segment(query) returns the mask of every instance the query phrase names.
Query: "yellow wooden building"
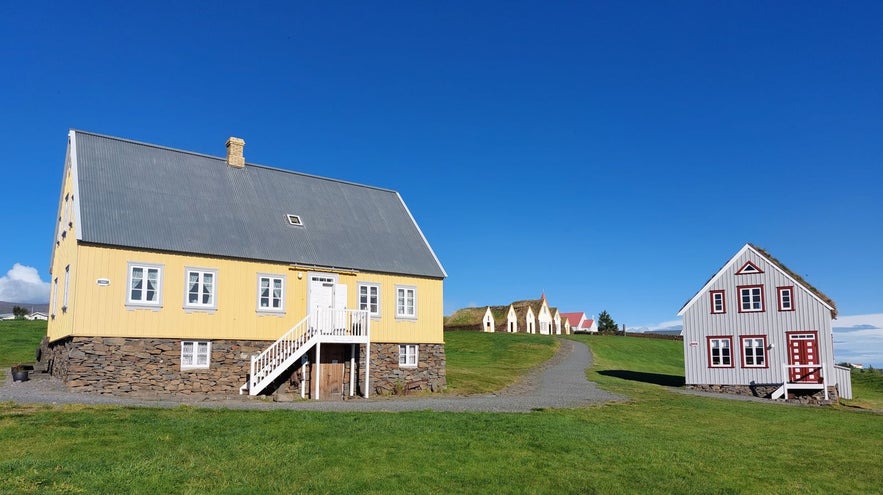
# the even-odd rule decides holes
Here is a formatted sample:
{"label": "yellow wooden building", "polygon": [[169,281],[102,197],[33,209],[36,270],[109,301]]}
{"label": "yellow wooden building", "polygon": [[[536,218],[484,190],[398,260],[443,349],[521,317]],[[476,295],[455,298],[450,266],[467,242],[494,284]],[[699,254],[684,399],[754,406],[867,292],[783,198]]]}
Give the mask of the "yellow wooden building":
{"label": "yellow wooden building", "polygon": [[223,394],[284,392],[311,398],[330,398],[413,389],[439,390],[445,386],[443,327],[443,269],[398,192],[246,163],[241,139],[229,138],[226,157],[214,157],[80,131],[70,131],[51,264],[51,288],[48,338],[42,353],[53,374],[63,378],[72,389],[105,393],[146,392]]}

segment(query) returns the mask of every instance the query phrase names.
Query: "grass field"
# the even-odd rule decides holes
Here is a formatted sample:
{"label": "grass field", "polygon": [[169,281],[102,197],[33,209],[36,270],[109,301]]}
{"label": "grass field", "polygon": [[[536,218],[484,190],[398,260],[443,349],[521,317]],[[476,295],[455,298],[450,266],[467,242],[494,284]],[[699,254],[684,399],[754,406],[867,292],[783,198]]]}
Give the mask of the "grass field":
{"label": "grass field", "polygon": [[[798,407],[683,396],[657,384],[678,381],[681,350],[680,342],[622,337],[580,337],[593,348],[596,365],[588,374],[605,388],[633,397],[627,402],[570,410],[548,410],[525,414],[459,413],[325,413],[286,411],[239,411],[181,408],[61,407],[0,404],[0,493],[627,493],[879,493],[883,481],[883,416],[841,408]],[[496,335],[466,334],[451,337],[448,347],[449,374],[465,362],[470,376],[481,375],[481,367],[504,369],[501,360],[517,361],[538,349],[498,339]],[[507,347],[493,360],[468,355],[482,346]]]}
{"label": "grass field", "polygon": [[481,393],[498,390],[515,382],[522,375],[531,369],[552,357],[559,346],[559,342],[546,336],[521,334],[486,333],[458,331],[445,333],[448,388],[450,393],[462,394]]}
{"label": "grass field", "polygon": [[851,374],[854,400],[842,401],[845,405],[867,409],[874,409],[879,411],[883,411],[883,370],[877,369],[865,369],[863,370],[853,369]]}
{"label": "grass field", "polygon": [[0,376],[5,376],[11,366],[18,363],[31,363],[35,361],[35,352],[46,332],[47,321],[9,320],[0,321]]}

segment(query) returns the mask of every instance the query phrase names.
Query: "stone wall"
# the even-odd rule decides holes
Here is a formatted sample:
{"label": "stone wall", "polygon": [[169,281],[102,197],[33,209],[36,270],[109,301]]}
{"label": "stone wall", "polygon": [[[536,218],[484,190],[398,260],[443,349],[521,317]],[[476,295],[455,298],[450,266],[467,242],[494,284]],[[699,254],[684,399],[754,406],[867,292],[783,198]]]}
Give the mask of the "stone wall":
{"label": "stone wall", "polygon": [[[260,353],[270,343],[263,341],[211,340],[210,368],[181,370],[181,340],[95,337],[71,337],[52,343],[44,342],[41,348],[41,361],[52,375],[64,381],[71,390],[107,394],[189,394],[226,396],[239,394],[239,387],[245,383],[250,369],[250,355]],[[399,353],[398,344],[372,343],[371,348],[370,386],[372,394],[387,395],[426,391],[438,392],[446,387],[445,357],[444,344],[419,344],[418,349],[418,366],[414,368],[400,368],[398,362]],[[298,362],[263,393],[269,394],[300,391],[300,366]],[[364,361],[365,345],[360,345],[356,359],[357,393],[364,396]],[[349,376],[349,355],[345,362],[345,376]],[[307,390],[312,390],[312,384],[306,383]]]}
{"label": "stone wall", "polygon": [[[775,384],[767,385],[718,385],[696,384],[687,384],[686,389],[708,392],[724,393],[765,398],[770,398],[773,392],[777,390],[780,386]],[[824,390],[789,390],[789,394],[788,401],[810,404],[822,405],[839,402],[839,395],[836,386],[828,386],[829,400],[826,402],[824,398]]]}
{"label": "stone wall", "polygon": [[[416,368],[405,368],[399,366],[399,344],[380,343],[371,345],[371,360],[370,379],[371,393],[379,395],[393,395],[424,391],[438,392],[446,388],[446,361],[444,344],[418,344],[418,364]],[[359,379],[360,390],[364,390],[364,372]],[[360,347],[360,354],[364,353],[364,346]]]}
{"label": "stone wall", "polygon": [[147,393],[225,395],[238,394],[250,370],[250,356],[263,350],[269,343],[262,341],[212,340],[209,369],[181,369],[181,341],[169,339],[110,338],[104,337],[71,337],[47,345],[43,352],[43,360],[47,361],[49,372],[64,381],[72,391],[95,392],[105,394]]}

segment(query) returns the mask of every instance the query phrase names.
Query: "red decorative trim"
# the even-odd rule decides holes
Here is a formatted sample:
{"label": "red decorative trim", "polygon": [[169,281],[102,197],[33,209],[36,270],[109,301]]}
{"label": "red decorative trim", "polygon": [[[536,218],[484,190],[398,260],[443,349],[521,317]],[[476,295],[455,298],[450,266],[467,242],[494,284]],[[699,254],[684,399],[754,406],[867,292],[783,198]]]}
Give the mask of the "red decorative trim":
{"label": "red decorative trim", "polygon": [[[777,288],[777,301],[778,311],[782,312],[789,311],[795,311],[794,296],[794,286],[781,286]],[[784,290],[788,290],[790,293],[790,308],[786,309],[783,308],[783,301],[782,294]]]}
{"label": "red decorative trim", "polygon": [[[742,366],[743,368],[754,369],[762,369],[769,368],[769,357],[767,335],[744,335],[740,337],[741,358]],[[756,339],[759,338],[763,339],[764,362],[763,366],[751,365],[746,365],[745,360],[746,356],[744,342],[745,339]]]}
{"label": "red decorative trim", "polygon": [[[749,260],[744,264],[737,270],[736,275],[748,275],[753,274],[764,273],[756,264]],[[749,271],[746,271],[750,266],[753,270]]]}
{"label": "red decorative trim", "polygon": [[[716,369],[721,368],[734,368],[735,356],[735,350],[733,346],[733,340],[732,336],[706,336],[707,342],[706,346],[707,352],[707,367]],[[712,364],[711,343],[712,339],[717,340],[729,340],[730,358],[730,365],[718,365],[716,366]]]}
{"label": "red decorative trim", "polygon": [[[726,307],[725,290],[713,290],[709,292],[710,296],[711,314],[726,314]],[[720,293],[721,297],[721,305],[722,309],[719,311],[715,311],[715,295]]]}
{"label": "red decorative trim", "polygon": [[[763,285],[755,285],[737,286],[737,295],[738,299],[737,303],[738,313],[760,313],[765,312],[765,295]],[[754,288],[760,288],[760,295],[761,309],[757,310],[749,309],[751,310],[743,310],[743,300],[742,289],[752,289]]]}

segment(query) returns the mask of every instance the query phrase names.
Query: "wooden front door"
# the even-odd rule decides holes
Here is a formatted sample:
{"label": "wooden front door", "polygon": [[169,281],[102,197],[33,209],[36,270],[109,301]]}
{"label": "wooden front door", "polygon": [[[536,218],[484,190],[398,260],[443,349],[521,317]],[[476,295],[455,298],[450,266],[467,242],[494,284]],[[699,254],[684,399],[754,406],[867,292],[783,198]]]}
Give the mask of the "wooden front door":
{"label": "wooden front door", "polygon": [[[817,332],[788,332],[789,358],[789,364],[794,365],[819,365],[819,354],[817,336]],[[821,383],[821,374],[818,366],[812,367],[789,368],[789,382],[796,383]]]}
{"label": "wooden front door", "polygon": [[[319,383],[319,400],[333,400],[343,398],[348,383],[345,376],[346,345],[334,344],[321,345],[321,361]],[[313,368],[313,375],[315,375],[315,365]]]}

